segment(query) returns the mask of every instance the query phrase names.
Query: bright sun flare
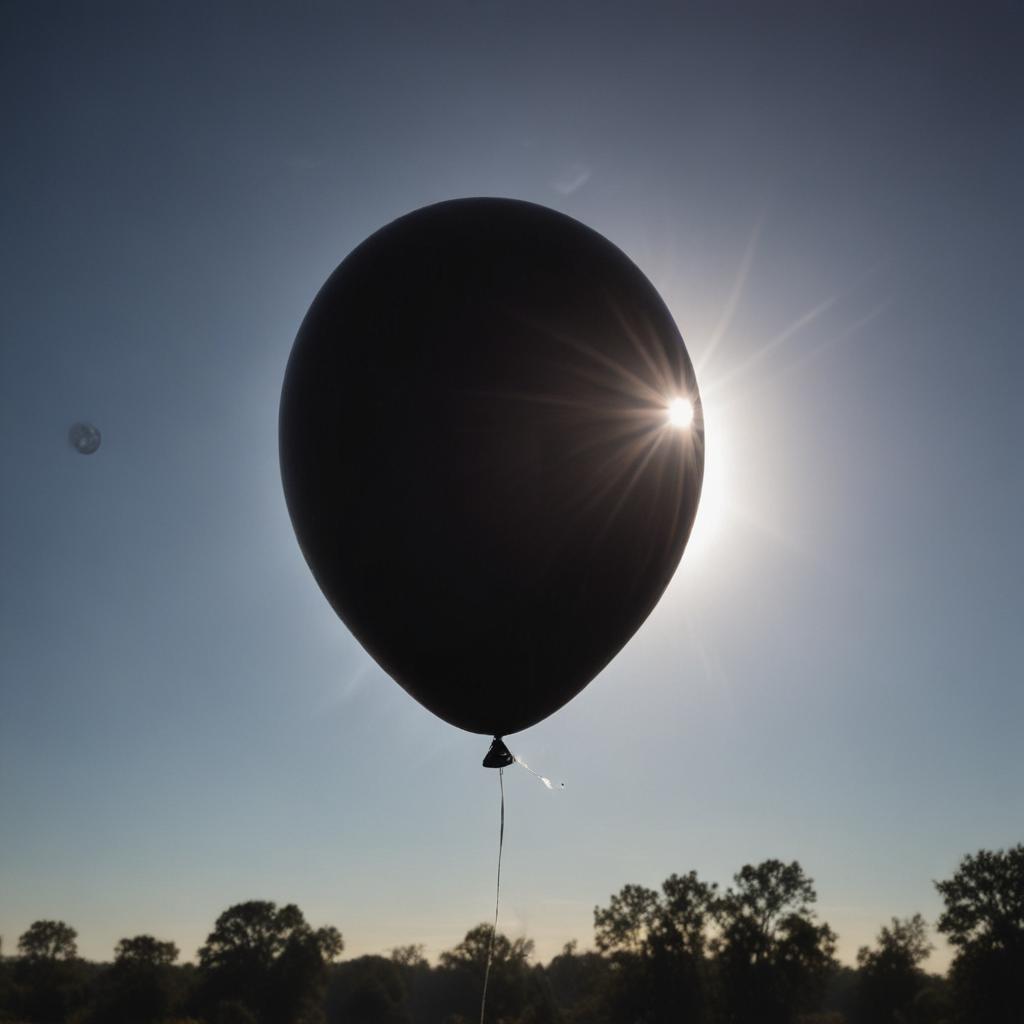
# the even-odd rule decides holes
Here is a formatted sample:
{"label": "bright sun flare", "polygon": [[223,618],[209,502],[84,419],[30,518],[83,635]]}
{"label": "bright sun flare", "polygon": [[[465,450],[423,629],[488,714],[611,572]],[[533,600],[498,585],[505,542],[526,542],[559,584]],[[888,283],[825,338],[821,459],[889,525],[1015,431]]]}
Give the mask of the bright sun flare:
{"label": "bright sun flare", "polygon": [[670,403],[667,414],[669,423],[674,427],[683,428],[689,427],[693,420],[694,414],[694,409],[692,404],[687,398],[676,398]]}

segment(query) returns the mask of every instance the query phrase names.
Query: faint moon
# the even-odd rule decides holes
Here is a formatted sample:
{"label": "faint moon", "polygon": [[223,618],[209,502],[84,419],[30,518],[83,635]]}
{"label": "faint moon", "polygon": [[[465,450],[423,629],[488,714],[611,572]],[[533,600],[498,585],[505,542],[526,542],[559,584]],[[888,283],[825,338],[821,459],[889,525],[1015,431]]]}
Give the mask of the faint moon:
{"label": "faint moon", "polygon": [[90,423],[78,422],[71,426],[68,433],[69,444],[79,453],[85,455],[90,455],[96,452],[100,446],[101,436],[99,429]]}

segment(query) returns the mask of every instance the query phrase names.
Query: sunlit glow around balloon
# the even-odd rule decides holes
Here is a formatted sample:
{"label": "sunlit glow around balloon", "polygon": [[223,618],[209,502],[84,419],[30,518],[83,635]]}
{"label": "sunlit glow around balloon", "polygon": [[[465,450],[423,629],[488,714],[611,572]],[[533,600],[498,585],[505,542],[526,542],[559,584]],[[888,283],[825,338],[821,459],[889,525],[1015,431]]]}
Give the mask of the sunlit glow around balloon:
{"label": "sunlit glow around balloon", "polygon": [[675,428],[687,428],[692,424],[694,416],[694,408],[692,403],[688,398],[676,397],[668,406],[668,422]]}
{"label": "sunlit glow around balloon", "polygon": [[707,431],[704,437],[704,470],[700,500],[695,521],[686,552],[687,563],[692,567],[708,559],[709,553],[724,530],[731,515],[730,503],[727,496],[730,458],[729,429],[728,423],[723,423],[714,406],[710,406],[702,397],[701,420]]}

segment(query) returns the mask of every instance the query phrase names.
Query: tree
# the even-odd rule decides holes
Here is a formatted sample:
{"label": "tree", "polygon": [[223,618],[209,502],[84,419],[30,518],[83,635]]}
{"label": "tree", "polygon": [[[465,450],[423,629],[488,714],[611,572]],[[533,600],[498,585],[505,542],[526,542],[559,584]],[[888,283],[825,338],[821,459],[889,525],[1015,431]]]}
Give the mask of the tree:
{"label": "tree", "polygon": [[77,955],[77,931],[61,921],[40,920],[33,923],[26,932],[21,935],[18,942],[18,948],[24,960],[31,963],[50,963],[73,960]]}
{"label": "tree", "polygon": [[161,941],[148,934],[121,939],[116,946],[114,964],[103,980],[96,1015],[97,1020],[111,1024],[145,1024],[169,1017],[180,997],[180,980],[172,966],[178,955],[178,949],[174,943]]}
{"label": "tree", "polygon": [[755,866],[746,865],[734,877],[735,888],[728,889],[719,902],[717,910],[721,932],[715,943],[725,1019],[740,1024],[789,1024],[799,1012],[812,1009],[834,964],[835,935],[826,924],[815,924],[812,906],[817,897],[812,883],[797,861],[788,864],[772,859]]}
{"label": "tree", "polygon": [[238,1002],[265,1024],[288,1024],[299,1019],[319,1003],[324,986],[326,965],[338,956],[344,947],[341,933],[334,926],[312,930],[297,906],[290,904],[279,908],[270,901],[251,901],[232,906],[222,913],[198,954],[202,979],[201,1003],[208,1006]]}
{"label": "tree", "polygon": [[636,885],[627,885],[617,894],[612,896],[608,908],[594,907],[595,937],[599,949],[614,956],[633,955],[649,955],[659,947],[698,959],[704,956],[707,942],[707,930],[717,908],[717,885],[700,882],[695,871],[683,876],[673,874],[663,883],[661,893]]}
{"label": "tree", "polygon": [[424,952],[424,946],[420,944],[410,944],[402,946],[394,947],[390,952],[390,959],[401,968],[418,969],[428,965]]}
{"label": "tree", "polygon": [[891,925],[882,927],[877,938],[877,950],[862,946],[857,955],[858,968],[857,1005],[860,1018],[868,1024],[906,1021],[911,1019],[915,999],[921,991],[926,979],[919,965],[926,959],[933,948],[927,937],[927,925],[919,913],[908,919],[892,918]]}
{"label": "tree", "polygon": [[158,940],[149,935],[141,935],[133,938],[120,939],[115,949],[115,964],[151,967],[158,967],[173,964],[180,952],[174,942]]}
{"label": "tree", "polygon": [[546,968],[546,974],[554,1001],[565,1024],[599,1024],[607,1019],[607,995],[609,987],[609,960],[597,952],[578,953],[575,940],[565,944],[561,953],[553,958]]}
{"label": "tree", "polygon": [[613,971],[607,993],[610,1013],[614,1019],[640,1019],[653,1022],[674,1020],[681,1017],[698,1022],[709,1013],[708,983],[705,959],[709,928],[717,906],[717,886],[700,881],[694,871],[682,876],[674,874],[664,881],[660,892],[637,885],[628,885],[611,898],[608,908],[595,907],[595,935],[598,948],[611,956]]}
{"label": "tree", "polygon": [[935,883],[946,908],[938,919],[937,927],[957,950],[951,972],[955,1005],[961,1019],[978,1024],[1011,1020],[1024,999],[1024,844],[1005,851],[980,851],[963,859],[951,879]]}
{"label": "tree", "polygon": [[950,943],[962,951],[971,948],[1002,950],[1018,947],[1024,936],[1024,843],[1005,851],[980,851],[963,859],[952,879],[934,884],[945,902],[945,910],[938,920],[938,930],[946,934]]}
{"label": "tree", "polygon": [[489,958],[491,962],[491,971],[500,966],[524,967],[533,953],[534,941],[524,938],[510,939],[501,933],[494,934],[492,951],[492,926],[484,923],[470,930],[459,944],[451,950],[443,952],[440,956],[441,966],[450,969],[464,969],[483,977]]}
{"label": "tree", "polygon": [[618,893],[613,895],[607,908],[594,907],[595,942],[601,952],[622,955],[639,955],[643,953],[649,933],[653,930],[659,911],[659,900],[657,891],[639,885],[627,884]]}
{"label": "tree", "polygon": [[[443,952],[439,959],[444,984],[439,994],[448,1008],[455,1011],[451,1019],[471,1021],[478,1018],[484,978],[487,974],[487,1018],[494,1021],[517,1021],[528,1016],[534,1020],[554,1012],[551,998],[530,969],[529,963],[535,943],[525,938],[510,939],[501,933],[494,934],[492,954],[492,927],[488,924],[480,924],[469,931],[461,942],[451,950]],[[486,968],[490,957],[490,972]]]}
{"label": "tree", "polygon": [[410,1024],[411,1018],[408,1003],[408,993],[403,977],[403,967],[396,959],[370,955],[357,958],[335,966],[331,969],[325,1002],[326,1017],[329,1024]]}
{"label": "tree", "polygon": [[702,883],[694,870],[683,876],[673,874],[662,884],[662,898],[652,938],[655,943],[696,960],[702,959],[705,955],[708,937],[707,930],[715,914],[718,903],[717,884]]}
{"label": "tree", "polygon": [[75,1008],[84,1002],[85,988],[81,965],[77,958],[76,930],[62,921],[41,920],[33,923],[19,938],[18,945],[20,956],[15,975],[18,991],[16,999],[20,1014],[27,1019],[44,1024],[65,1020]]}
{"label": "tree", "polygon": [[12,975],[10,965],[3,956],[3,945],[2,936],[0,936],[0,1021],[8,1020],[8,1015],[14,1011],[14,991]]}
{"label": "tree", "polygon": [[412,1020],[422,1021],[431,1020],[430,1009],[435,990],[435,975],[440,972],[433,971],[424,953],[424,947],[419,943],[392,948],[389,959],[396,969],[404,990],[405,1007]]}

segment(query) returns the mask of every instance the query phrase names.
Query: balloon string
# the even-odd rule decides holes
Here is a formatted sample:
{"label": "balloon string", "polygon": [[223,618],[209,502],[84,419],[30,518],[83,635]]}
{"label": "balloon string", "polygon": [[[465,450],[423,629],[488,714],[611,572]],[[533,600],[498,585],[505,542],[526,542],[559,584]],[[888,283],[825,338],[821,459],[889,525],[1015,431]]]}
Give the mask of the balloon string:
{"label": "balloon string", "polygon": [[503,843],[505,804],[504,806],[503,773],[503,768],[499,768],[500,804],[499,848],[498,853],[495,912],[484,978],[481,1005],[480,1024],[484,1024],[487,988],[495,945],[499,906],[501,862]]}
{"label": "balloon string", "polygon": [[[547,789],[552,790],[555,788],[550,779],[541,775],[529,767],[520,757],[513,755],[513,761],[518,764],[539,780]],[[559,782],[559,788],[565,789],[565,782]]]}

